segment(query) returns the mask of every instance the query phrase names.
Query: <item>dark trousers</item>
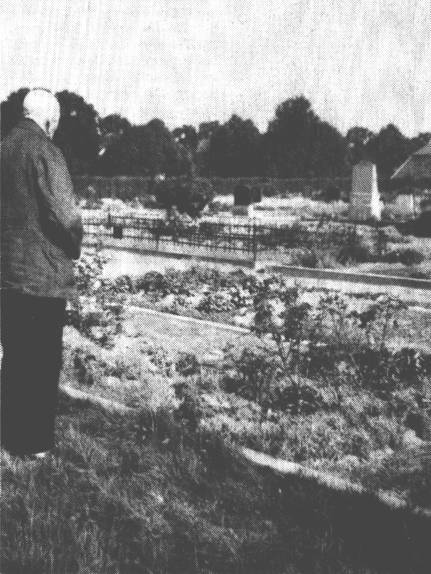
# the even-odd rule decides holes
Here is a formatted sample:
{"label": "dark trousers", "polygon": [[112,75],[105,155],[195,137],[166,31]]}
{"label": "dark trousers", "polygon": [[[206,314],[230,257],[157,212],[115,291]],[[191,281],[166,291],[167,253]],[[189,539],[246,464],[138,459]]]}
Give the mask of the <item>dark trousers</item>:
{"label": "dark trousers", "polygon": [[49,450],[54,446],[55,415],[57,404],[59,376],[62,362],[62,340],[65,312],[65,300],[31,296],[9,291],[1,291],[1,339],[3,350],[1,373],[1,403],[0,408],[1,432],[0,437],[2,446],[13,454],[29,454]]}

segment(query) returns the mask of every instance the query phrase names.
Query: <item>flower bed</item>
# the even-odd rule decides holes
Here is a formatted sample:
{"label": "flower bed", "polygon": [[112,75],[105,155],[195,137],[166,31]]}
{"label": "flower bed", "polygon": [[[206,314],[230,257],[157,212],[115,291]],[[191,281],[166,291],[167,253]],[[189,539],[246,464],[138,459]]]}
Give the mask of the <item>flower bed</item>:
{"label": "flower bed", "polygon": [[[74,324],[81,336],[73,329],[69,331],[65,377],[79,386],[86,385],[91,391],[135,407],[145,404],[156,410],[164,405],[194,421],[199,428],[214,432],[228,441],[318,468],[330,468],[340,475],[378,483],[384,468],[395,468],[395,461],[409,451],[425,448],[431,438],[431,355],[412,344],[396,344],[401,316],[409,310],[399,301],[386,296],[372,295],[345,298],[330,292],[302,291],[286,287],[281,276],[259,277],[242,273],[225,273],[199,268],[184,272],[152,273],[135,282],[126,278],[113,282],[101,282],[97,277],[81,282],[87,292],[81,296],[83,305]],[[167,304],[167,296],[184,311],[188,305],[203,317],[234,317],[241,313],[247,320],[252,332],[250,336],[213,349],[218,355],[213,368],[203,367],[198,344],[194,353],[187,350],[204,336],[198,328],[182,335],[165,327],[157,340],[154,333],[162,328],[162,322],[153,321],[150,328],[140,319],[124,312],[131,302],[136,303],[143,293],[141,302],[152,301],[154,306]],[[417,482],[413,490],[403,489],[401,496],[426,506],[431,503],[422,487]],[[87,304],[96,296],[99,314]]]}

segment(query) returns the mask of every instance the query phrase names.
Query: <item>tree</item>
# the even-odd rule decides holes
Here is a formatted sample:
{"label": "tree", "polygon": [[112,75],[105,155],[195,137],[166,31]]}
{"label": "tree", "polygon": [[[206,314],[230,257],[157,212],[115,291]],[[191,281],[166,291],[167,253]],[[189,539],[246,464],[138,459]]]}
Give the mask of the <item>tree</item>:
{"label": "tree", "polygon": [[318,116],[312,111],[310,102],[304,96],[300,96],[287,100],[278,106],[275,113],[275,118],[269,123],[266,141],[268,148],[268,155],[280,177],[304,177],[309,171],[309,163],[311,154],[312,130],[319,120]]}
{"label": "tree", "polygon": [[204,140],[209,140],[211,137],[220,126],[220,125],[219,121],[215,120],[215,121],[206,122],[202,122],[199,126],[198,135],[198,139],[199,141]]}
{"label": "tree", "polygon": [[374,135],[368,128],[355,126],[355,127],[349,129],[345,137],[347,149],[346,156],[347,162],[350,167],[351,168],[363,159],[368,159],[368,149],[370,141],[373,139]]}
{"label": "tree", "polygon": [[410,153],[410,142],[394,124],[388,124],[386,127],[382,128],[376,136],[369,142],[368,149],[370,158],[376,163],[379,177],[387,178],[391,176],[396,168],[400,166],[408,157]]}
{"label": "tree", "polygon": [[346,153],[346,143],[344,137],[335,127],[324,121],[319,121],[314,127],[314,133],[312,138],[308,176],[315,177],[335,177],[343,175],[347,172]]}
{"label": "tree", "polygon": [[339,175],[345,170],[345,145],[342,135],[329,123],[321,121],[312,109],[311,104],[303,95],[287,100],[277,107],[275,117],[269,124],[267,133],[264,139],[264,148],[268,169],[275,171],[279,177],[307,177],[331,175]]}
{"label": "tree", "polygon": [[184,125],[181,127],[175,128],[172,133],[174,137],[176,142],[182,145],[191,150],[196,151],[198,143],[198,135],[197,131],[195,127],[190,125]]}
{"label": "tree", "polygon": [[105,172],[104,165],[106,165],[106,158],[110,156],[109,151],[111,147],[116,145],[120,139],[128,133],[131,127],[130,121],[118,114],[112,114],[99,119],[98,125],[100,137],[100,144],[101,150],[99,154],[100,158],[98,164],[98,171]]}
{"label": "tree", "polygon": [[196,159],[196,154],[198,143],[198,134],[194,126],[188,125],[184,125],[181,127],[175,128],[172,133],[178,148],[181,159],[181,172],[193,177],[196,175],[197,164]]}
{"label": "tree", "polygon": [[8,96],[6,100],[2,101],[0,105],[0,113],[1,121],[0,125],[1,129],[1,139],[3,139],[18,122],[22,118],[23,112],[23,101],[30,88],[22,87]]}
{"label": "tree", "polygon": [[131,125],[128,119],[118,114],[111,114],[103,118],[100,118],[98,123],[99,131],[103,143],[108,145],[112,140],[117,139],[124,135],[130,129]]}
{"label": "tree", "polygon": [[98,159],[99,144],[98,115],[93,106],[85,101],[83,97],[75,93],[67,91],[61,91],[56,94],[60,104],[61,112],[61,117],[59,125],[54,137],[54,141],[62,150],[67,162],[69,168],[72,174],[88,174],[94,172]]}
{"label": "tree", "polygon": [[257,128],[251,120],[245,120],[234,114],[227,123],[217,128],[210,138],[208,153],[208,165],[210,173],[218,176],[225,177],[255,176],[262,174],[262,165],[260,149],[261,141],[261,136]]}
{"label": "tree", "polygon": [[206,176],[210,175],[209,162],[209,150],[211,137],[220,126],[219,121],[212,121],[210,122],[204,122],[199,125],[198,134],[198,141],[195,156],[195,161],[199,174]]}
{"label": "tree", "polygon": [[120,135],[112,139],[100,161],[100,171],[106,175],[148,175],[152,177],[158,174],[175,175],[186,172],[186,160],[182,154],[180,148],[176,143],[173,136],[163,122],[158,119],[154,119],[145,125],[131,126]]}

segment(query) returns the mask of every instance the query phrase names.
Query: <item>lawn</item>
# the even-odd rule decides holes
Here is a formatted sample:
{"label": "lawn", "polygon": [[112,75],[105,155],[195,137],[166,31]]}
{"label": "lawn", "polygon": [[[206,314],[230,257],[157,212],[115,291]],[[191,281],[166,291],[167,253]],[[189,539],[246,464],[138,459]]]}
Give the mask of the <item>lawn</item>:
{"label": "lawn", "polygon": [[24,462],[2,453],[2,574],[145,573],[187,574],[200,573],[307,574],[311,573],[392,574],[424,573],[429,572],[431,521],[402,510],[391,510],[371,496],[334,492],[310,480],[296,477],[287,478],[270,471],[258,471],[236,453],[234,447],[223,441],[216,434],[197,428],[191,412],[172,413],[167,408],[155,414],[143,409],[135,414],[108,413],[86,402],[70,400],[63,396],[59,407],[57,452],[46,462]]}

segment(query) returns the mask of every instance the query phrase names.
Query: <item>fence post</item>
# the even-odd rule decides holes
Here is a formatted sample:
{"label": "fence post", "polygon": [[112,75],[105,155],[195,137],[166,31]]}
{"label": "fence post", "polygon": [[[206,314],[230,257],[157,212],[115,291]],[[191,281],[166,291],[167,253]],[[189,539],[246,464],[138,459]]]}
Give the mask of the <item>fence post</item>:
{"label": "fence post", "polygon": [[252,235],[252,239],[253,259],[253,264],[255,267],[257,260],[257,246],[256,227],[256,222],[254,218],[253,217]]}

